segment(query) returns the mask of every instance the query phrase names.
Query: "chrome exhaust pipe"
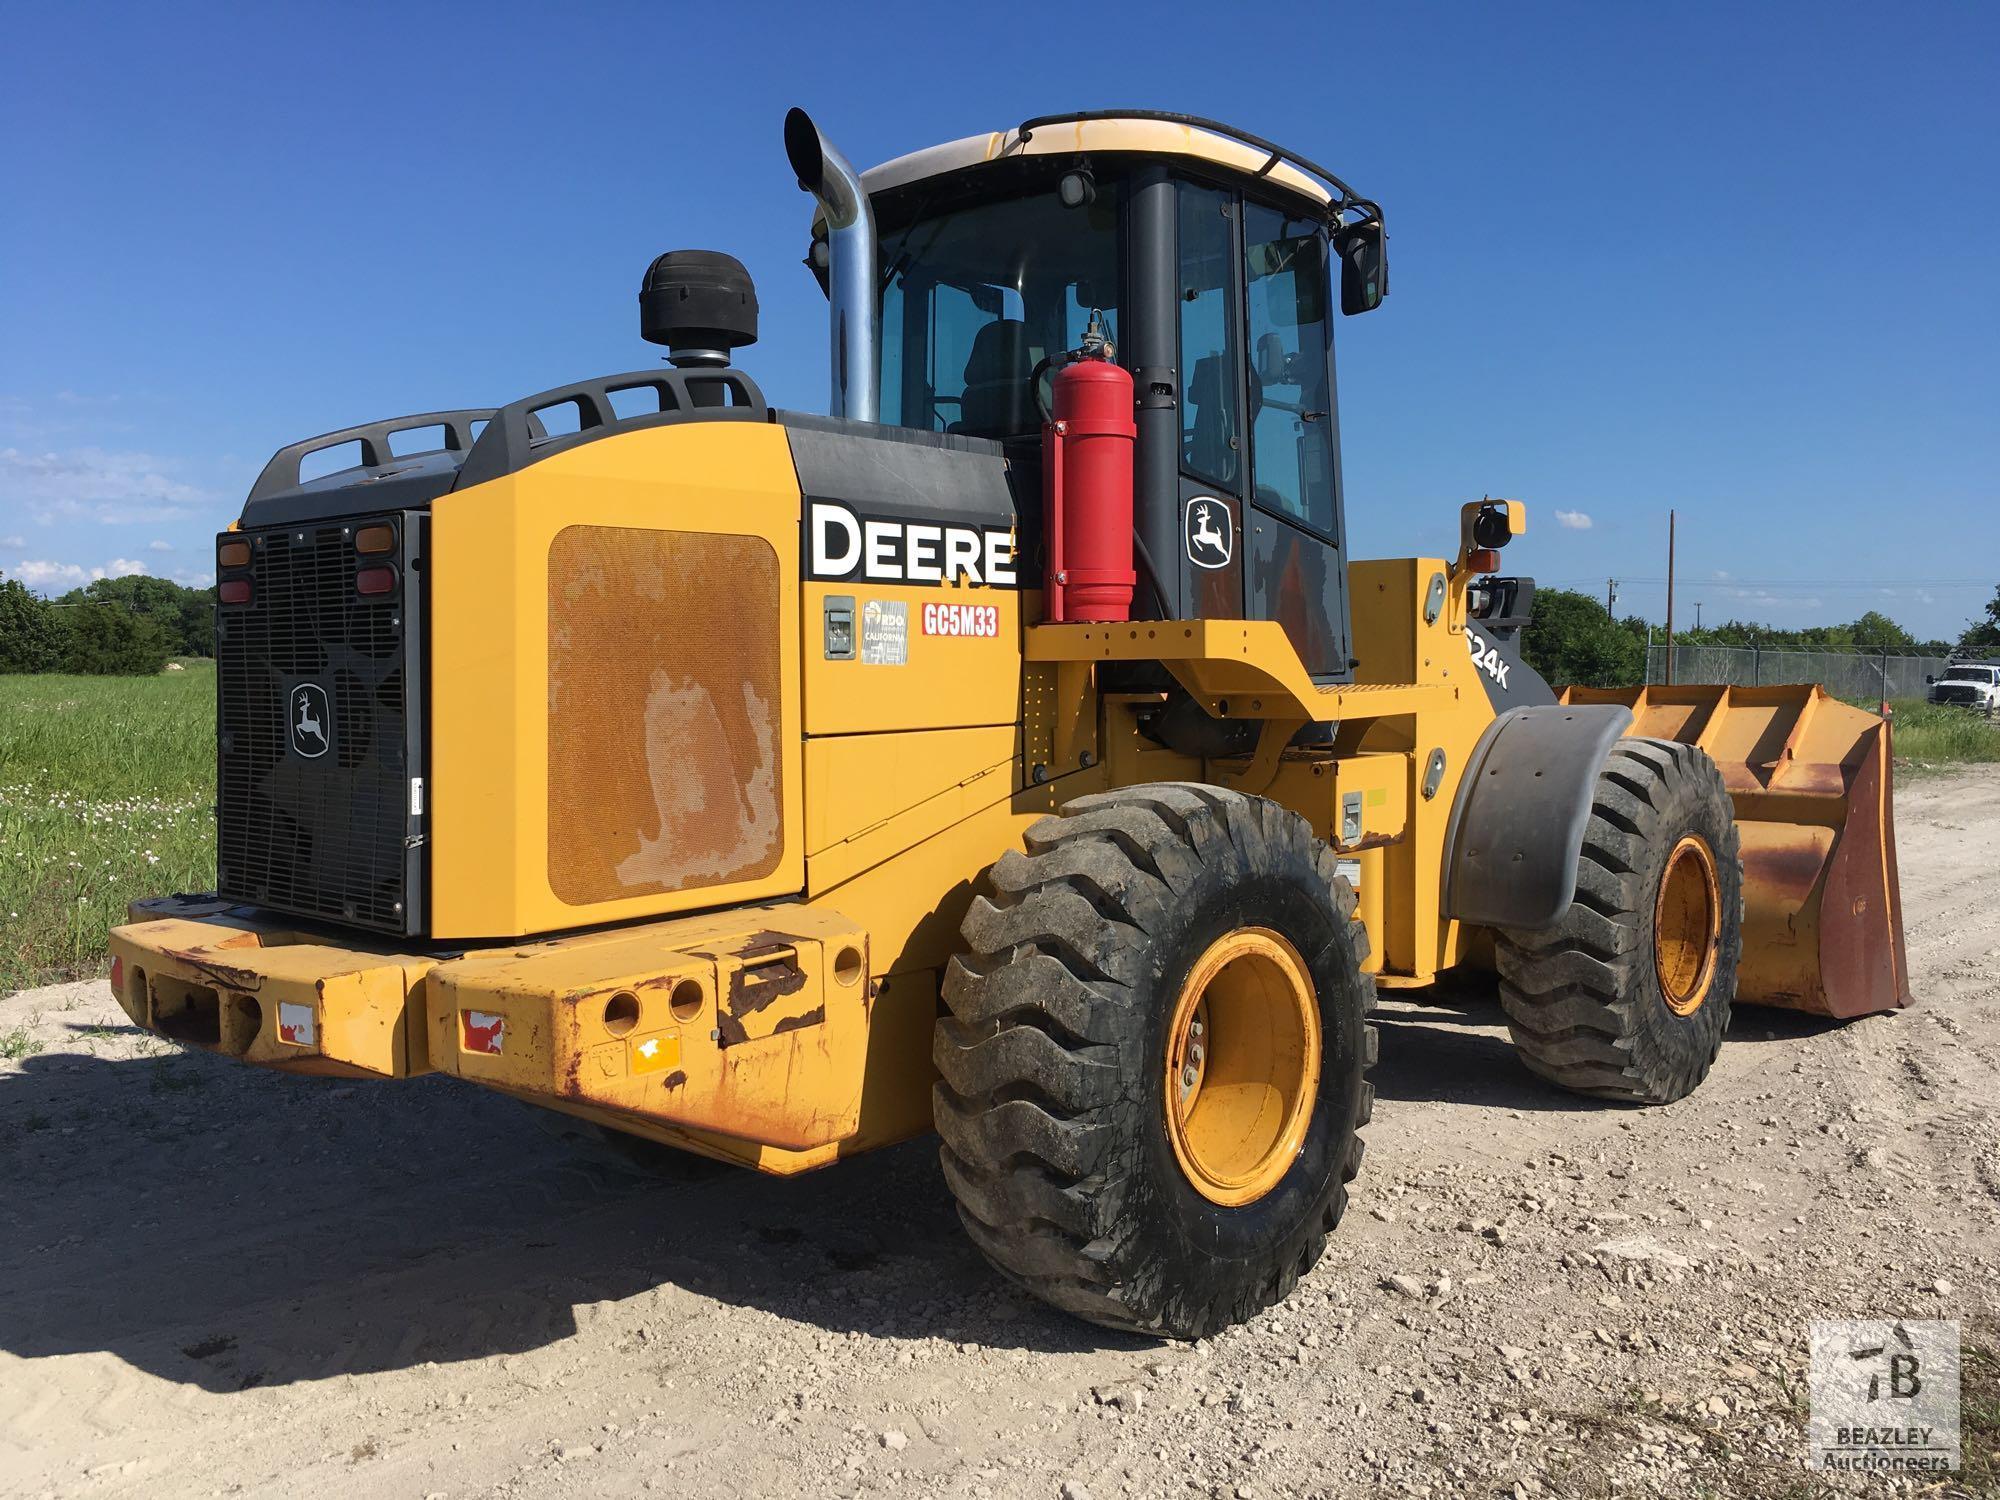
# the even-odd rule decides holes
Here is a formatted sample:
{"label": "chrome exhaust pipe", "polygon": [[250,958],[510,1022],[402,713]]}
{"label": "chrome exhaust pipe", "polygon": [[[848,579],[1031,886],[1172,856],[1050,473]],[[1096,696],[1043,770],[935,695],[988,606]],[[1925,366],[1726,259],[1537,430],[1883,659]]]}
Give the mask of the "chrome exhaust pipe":
{"label": "chrome exhaust pipe", "polygon": [[821,207],[828,233],[831,382],[831,415],[870,423],[879,421],[879,309],[877,295],[877,238],[873,211],[857,173],[802,109],[792,108],[785,117],[784,138],[787,155],[801,188],[815,197]]}

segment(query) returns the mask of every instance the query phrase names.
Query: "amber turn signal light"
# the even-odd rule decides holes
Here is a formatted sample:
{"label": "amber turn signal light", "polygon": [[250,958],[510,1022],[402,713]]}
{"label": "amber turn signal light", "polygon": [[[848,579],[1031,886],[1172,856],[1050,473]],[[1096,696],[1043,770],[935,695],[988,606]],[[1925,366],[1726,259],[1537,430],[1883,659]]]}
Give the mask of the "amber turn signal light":
{"label": "amber turn signal light", "polygon": [[248,603],[252,594],[252,586],[248,579],[225,579],[219,586],[218,595],[221,603],[231,605]]}
{"label": "amber turn signal light", "polygon": [[392,592],[396,586],[397,579],[395,569],[387,566],[365,568],[355,575],[356,591],[363,595],[382,595]]}
{"label": "amber turn signal light", "polygon": [[218,562],[221,567],[228,568],[247,566],[250,560],[250,544],[241,540],[222,543],[218,550]]}
{"label": "amber turn signal light", "polygon": [[1492,574],[1498,572],[1500,565],[1500,555],[1497,549],[1489,548],[1480,548],[1468,552],[1466,558],[1467,572],[1474,574]]}
{"label": "amber turn signal light", "polygon": [[395,544],[395,533],[392,527],[385,525],[362,527],[356,534],[354,544],[357,551],[364,554],[380,554],[392,551]]}

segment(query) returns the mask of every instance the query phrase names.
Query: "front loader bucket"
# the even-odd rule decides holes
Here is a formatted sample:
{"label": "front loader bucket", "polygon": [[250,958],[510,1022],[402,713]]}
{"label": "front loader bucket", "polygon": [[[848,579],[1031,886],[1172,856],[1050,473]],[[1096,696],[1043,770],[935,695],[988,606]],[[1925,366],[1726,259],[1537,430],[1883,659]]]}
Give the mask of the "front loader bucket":
{"label": "front loader bucket", "polygon": [[1740,833],[1744,878],[1743,946],[1736,999],[1844,1018],[1894,1009],[1910,1002],[1891,805],[1891,728],[1883,718],[1842,703],[1814,684],[1747,687],[1691,685],[1617,689],[1566,688],[1564,702],[1624,704],[1634,712],[1632,735],[1693,743],[1714,759],[1731,794]]}

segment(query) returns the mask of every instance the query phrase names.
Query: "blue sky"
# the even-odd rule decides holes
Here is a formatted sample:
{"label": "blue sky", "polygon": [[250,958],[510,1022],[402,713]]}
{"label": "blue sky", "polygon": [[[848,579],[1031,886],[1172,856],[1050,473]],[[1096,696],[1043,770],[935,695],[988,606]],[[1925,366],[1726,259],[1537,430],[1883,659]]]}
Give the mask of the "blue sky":
{"label": "blue sky", "polygon": [[808,106],[859,164],[1060,108],[1136,104],[1220,116],[1326,162],[1386,207],[1395,291],[1380,312],[1338,328],[1350,524],[1361,556],[1447,551],[1459,502],[1487,493],[1527,500],[1533,527],[1510,561],[1545,581],[1595,590],[1623,577],[1620,612],[1663,615],[1667,507],[1680,509],[1680,615],[1807,624],[1881,608],[1923,633],[1955,633],[1999,582],[2000,416],[2000,9],[1990,5],[1129,7],[731,6],[62,7],[10,5],[0,66],[0,137],[9,142],[0,265],[0,570],[55,590],[96,573],[135,570],[205,582],[209,544],[272,449],[317,431],[408,411],[499,403],[571,379],[652,364],[636,333],[636,286],[651,255],[671,247],[727,248],[756,276],[765,336],[742,360],[781,405],[825,402],[824,306],[800,259],[809,209],[784,166],[779,127],[787,105]]}

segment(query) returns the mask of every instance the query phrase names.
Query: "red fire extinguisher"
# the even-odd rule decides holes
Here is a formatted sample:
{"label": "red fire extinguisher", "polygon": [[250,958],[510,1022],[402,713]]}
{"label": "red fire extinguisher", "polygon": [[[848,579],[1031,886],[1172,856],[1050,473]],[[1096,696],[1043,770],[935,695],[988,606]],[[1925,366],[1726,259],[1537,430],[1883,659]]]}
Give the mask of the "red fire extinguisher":
{"label": "red fire extinguisher", "polygon": [[1114,350],[1095,311],[1082,346],[1069,354],[1052,379],[1051,419],[1044,425],[1043,455],[1047,564],[1044,616],[1049,623],[1128,621],[1136,578],[1134,567],[1134,389],[1131,374],[1113,360]]}

